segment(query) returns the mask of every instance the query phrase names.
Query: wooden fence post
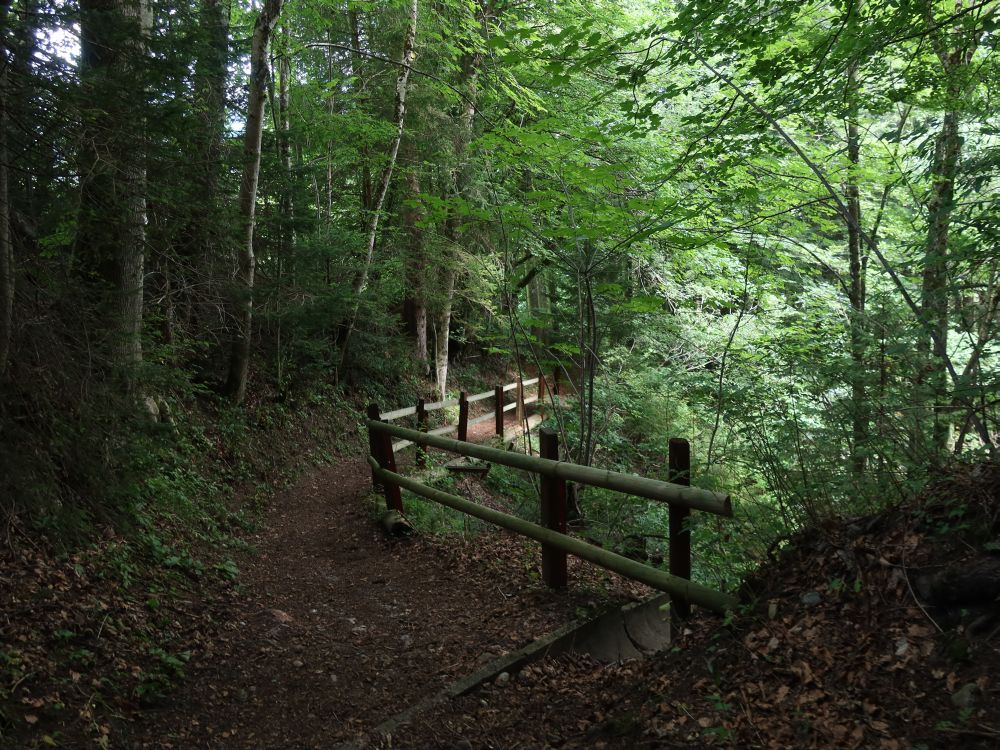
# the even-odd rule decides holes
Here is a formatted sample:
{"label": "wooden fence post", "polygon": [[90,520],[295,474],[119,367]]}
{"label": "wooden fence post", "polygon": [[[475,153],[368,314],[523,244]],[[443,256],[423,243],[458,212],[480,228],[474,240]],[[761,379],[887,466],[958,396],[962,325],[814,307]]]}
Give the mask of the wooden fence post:
{"label": "wooden fence post", "polygon": [[[567,502],[566,481],[553,477],[541,476],[541,524],[549,529],[566,534]],[[551,588],[565,588],[568,582],[567,557],[565,552],[550,546],[542,544],[542,579]],[[558,432],[551,428],[543,428],[540,432],[540,457],[559,461]]]}
{"label": "wooden fence post", "polygon": [[[691,533],[689,523],[691,509],[674,504],[669,504],[669,571],[672,575],[690,580],[692,563],[691,558]],[[671,438],[669,442],[668,461],[668,481],[674,484],[690,486],[690,447],[687,440],[680,438]],[[676,597],[672,602],[671,609],[677,619],[682,620],[690,617],[690,602]]]}
{"label": "wooden fence post", "polygon": [[[370,451],[381,468],[396,473],[396,465],[392,445],[392,437],[387,433],[373,433],[369,430]],[[382,487],[388,509],[403,512],[400,486],[389,482],[383,482]],[[377,405],[373,403],[368,406],[368,418],[375,420],[380,420],[380,415]],[[373,487],[377,490],[379,483],[375,478],[373,472]]]}
{"label": "wooden fence post", "polygon": [[501,385],[497,385],[494,390],[495,410],[495,434],[502,437],[503,435],[503,424],[504,420],[503,405],[503,389]]}
{"label": "wooden fence post", "polygon": [[538,396],[539,412],[544,421],[545,416],[546,380],[544,375],[540,370],[538,381]]}
{"label": "wooden fence post", "polygon": [[459,398],[459,412],[458,435],[458,440],[463,441],[467,441],[468,426],[469,406],[466,391],[460,391]]}
{"label": "wooden fence post", "polygon": [[[384,465],[381,455],[381,440],[379,435],[375,433],[369,427],[368,432],[369,448],[370,454],[380,465]],[[380,413],[377,404],[373,402],[367,408],[367,415],[370,420],[380,420]],[[372,483],[373,491],[378,492],[381,486],[372,469]]]}
{"label": "wooden fence post", "polygon": [[515,408],[516,421],[518,425],[522,425],[525,417],[524,392],[523,380],[519,374],[516,391],[516,410]]}
{"label": "wooden fence post", "polygon": [[[417,429],[423,432],[427,432],[428,420],[427,413],[425,407],[425,400],[421,397],[417,402],[416,407]],[[417,465],[425,468],[429,466],[429,456],[426,450],[423,446],[418,445],[416,448],[416,459]]]}

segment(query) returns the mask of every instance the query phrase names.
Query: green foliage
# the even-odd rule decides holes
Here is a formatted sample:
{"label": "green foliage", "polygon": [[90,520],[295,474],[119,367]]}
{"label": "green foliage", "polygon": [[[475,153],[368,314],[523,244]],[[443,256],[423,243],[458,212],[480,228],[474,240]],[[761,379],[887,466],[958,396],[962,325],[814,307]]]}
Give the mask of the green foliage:
{"label": "green foliage", "polygon": [[[200,545],[225,545],[254,522],[254,502],[238,502],[232,487],[262,486],[278,473],[259,436],[292,432],[303,408],[327,415],[338,398],[393,408],[431,394],[439,363],[442,393],[495,385],[474,375],[486,352],[527,373],[560,371],[568,408],[549,416],[571,460],[663,478],[669,438],[691,441],[695,483],[732,492],[739,517],[731,522],[695,519],[701,577],[730,581],[779,537],[832,515],[863,513],[910,493],[950,454],[987,454],[997,428],[998,134],[995,12],[977,7],[952,18],[946,5],[737,3],[703,0],[676,5],[571,2],[497,7],[450,1],[419,5],[418,50],[398,153],[393,150],[397,66],[408,18],[404,3],[351,2],[348,14],[317,5],[287,3],[272,45],[275,71],[267,111],[253,237],[256,273],[248,406],[234,409],[220,398],[236,326],[232,257],[242,225],[237,212],[248,41],[258,10],[237,3],[226,25],[198,3],[155,8],[147,55],[130,46],[115,71],[80,67],[77,51],[59,45],[84,19],[69,5],[10,15],[7,139],[18,166],[8,172],[16,287],[10,361],[0,378],[0,492],[4,510],[70,546],[110,524],[131,540],[115,564],[121,581],[134,580],[136,558],[191,576],[232,573],[222,562],[201,559]],[[117,293],[105,254],[138,213],[145,258],[141,366],[115,365]],[[597,491],[580,498],[596,535],[611,545],[663,531],[663,513]],[[118,172],[88,184],[87,156],[95,132],[109,138],[106,152],[144,172],[131,188]],[[513,472],[493,470],[488,482],[531,517],[535,487]],[[141,405],[147,397],[170,406],[173,423],[148,419]],[[386,201],[375,217],[373,195],[391,165]],[[107,117],[123,101],[140,114],[126,123]],[[416,332],[423,324],[430,362],[418,358]],[[853,252],[849,203],[864,233]],[[116,197],[142,189],[139,213]],[[373,217],[378,220],[373,255],[366,246]]]}

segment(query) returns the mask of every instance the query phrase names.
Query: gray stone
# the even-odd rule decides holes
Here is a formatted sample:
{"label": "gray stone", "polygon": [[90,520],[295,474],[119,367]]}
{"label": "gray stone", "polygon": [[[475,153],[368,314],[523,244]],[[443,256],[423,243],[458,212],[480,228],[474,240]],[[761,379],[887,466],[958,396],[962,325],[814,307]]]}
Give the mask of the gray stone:
{"label": "gray stone", "polygon": [[803,604],[808,607],[813,607],[819,605],[823,599],[818,592],[813,591],[803,594],[800,598]]}
{"label": "gray stone", "polygon": [[951,696],[951,701],[957,708],[966,709],[973,707],[979,696],[979,686],[975,683],[967,683]]}

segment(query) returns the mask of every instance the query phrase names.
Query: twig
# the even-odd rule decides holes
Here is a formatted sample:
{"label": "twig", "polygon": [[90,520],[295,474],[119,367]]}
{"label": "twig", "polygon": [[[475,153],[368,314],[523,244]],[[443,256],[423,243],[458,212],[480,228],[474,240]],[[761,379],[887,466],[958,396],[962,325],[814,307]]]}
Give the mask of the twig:
{"label": "twig", "polygon": [[934,626],[939,632],[943,634],[944,630],[929,613],[925,607],[920,602],[911,584],[905,564],[905,559],[904,564],[899,566],[903,573],[907,586],[914,601],[926,617]]}
{"label": "twig", "polygon": [[972,736],[987,738],[992,739],[1000,738],[1000,731],[989,729],[966,729],[962,728],[937,726],[934,730],[945,733]]}

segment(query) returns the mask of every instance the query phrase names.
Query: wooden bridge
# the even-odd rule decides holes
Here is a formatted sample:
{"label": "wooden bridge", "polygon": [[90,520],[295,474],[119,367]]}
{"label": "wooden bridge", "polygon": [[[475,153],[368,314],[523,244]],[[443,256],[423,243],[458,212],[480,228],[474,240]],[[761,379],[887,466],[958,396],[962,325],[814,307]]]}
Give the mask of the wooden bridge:
{"label": "wooden bridge", "polygon": [[[545,427],[540,432],[540,457],[476,444],[468,441],[468,426],[494,418],[496,433],[503,435],[503,414],[516,409],[519,422],[523,421],[526,406],[554,393],[546,388],[545,377],[506,384],[482,393],[426,404],[421,400],[414,406],[381,413],[375,403],[369,406],[367,423],[373,486],[384,494],[388,509],[403,513],[402,489],[542,543],[542,578],[550,587],[563,587],[568,584],[566,554],[570,554],[670,594],[674,616],[687,617],[692,603],[721,614],[737,605],[735,597],[691,581],[691,535],[688,519],[693,509],[731,518],[732,510],[729,495],[689,486],[690,452],[687,440],[671,438],[668,460],[668,482],[561,461],[557,431]],[[570,536],[567,532],[567,481],[607,489],[666,503],[669,507],[669,573]],[[534,473],[541,477],[541,526],[453,495],[398,473],[394,453],[410,445],[433,448]],[[459,422],[427,431],[427,412],[451,406],[459,406]],[[469,420],[469,404],[493,397],[494,411]],[[418,430],[396,425],[394,420],[415,416]],[[538,394],[525,398],[525,388],[538,384]],[[506,405],[505,394],[514,390],[516,400]],[[444,436],[457,431],[458,439]]]}

